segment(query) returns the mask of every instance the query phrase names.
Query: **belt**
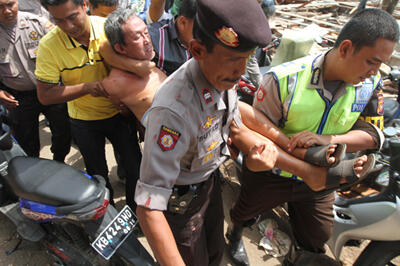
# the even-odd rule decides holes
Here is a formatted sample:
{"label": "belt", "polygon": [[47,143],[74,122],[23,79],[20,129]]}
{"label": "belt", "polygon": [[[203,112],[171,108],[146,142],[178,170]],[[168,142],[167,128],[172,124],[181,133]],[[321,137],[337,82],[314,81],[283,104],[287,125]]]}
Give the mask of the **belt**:
{"label": "belt", "polygon": [[24,91],[20,91],[7,87],[6,86],[5,90],[10,93],[14,96],[31,96],[36,95],[36,89],[32,90]]}
{"label": "belt", "polygon": [[210,178],[214,178],[219,177],[219,171],[218,169],[216,170],[210,174],[209,178],[204,181],[198,183],[185,185],[174,185],[172,189],[174,191],[178,193],[178,195],[183,195],[190,191],[195,191],[204,185]]}

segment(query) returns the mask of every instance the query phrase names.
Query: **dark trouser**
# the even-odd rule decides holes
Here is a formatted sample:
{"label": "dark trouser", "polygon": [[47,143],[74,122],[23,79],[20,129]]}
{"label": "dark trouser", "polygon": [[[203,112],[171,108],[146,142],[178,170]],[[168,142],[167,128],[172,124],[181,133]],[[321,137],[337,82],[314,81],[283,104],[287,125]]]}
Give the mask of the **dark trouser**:
{"label": "dark trouser", "polygon": [[164,213],[172,231],[181,255],[186,265],[194,266],[215,265],[220,265],[223,254],[225,242],[223,234],[223,223],[224,219],[222,199],[220,183],[220,179],[217,174],[213,174],[197,191],[197,196],[190,204],[187,211],[183,214],[176,214],[166,211]]}
{"label": "dark trouser", "polygon": [[330,193],[322,196],[316,196],[312,191],[305,183],[287,178],[280,177],[268,172],[252,172],[243,166],[243,179],[239,198],[230,213],[232,222],[237,225],[243,225],[247,221],[287,201],[288,205],[291,224],[296,240],[301,247],[312,252],[324,252],[324,244],[329,238],[332,232],[333,220],[333,208],[334,194]]}
{"label": "dark trouser", "polygon": [[139,170],[141,158],[141,154],[137,138],[135,134],[131,134],[130,130],[136,130],[131,128],[122,116],[119,114],[111,118],[100,120],[87,121],[75,119],[71,119],[71,125],[73,137],[84,159],[86,170],[90,175],[102,175],[106,180],[106,185],[110,192],[110,199],[113,200],[113,190],[108,177],[108,168],[105,153],[105,138],[107,138],[120,156],[120,162],[127,173],[127,177],[125,185],[126,191],[126,203],[130,206],[132,210],[136,211],[136,204],[134,201],[134,194],[136,183],[139,178]]}
{"label": "dark trouser", "polygon": [[70,152],[71,138],[71,133],[69,117],[68,116],[66,104],[42,105],[37,98],[36,90],[25,92],[20,92],[10,89],[6,89],[19,101],[19,106],[9,109],[9,116],[11,123],[11,129],[12,133],[25,152],[30,156],[35,157],[39,157],[40,146],[39,129],[39,116],[42,112],[49,121],[50,128],[52,135],[51,142],[52,140],[51,150],[53,154],[53,159],[64,163],[65,156]]}

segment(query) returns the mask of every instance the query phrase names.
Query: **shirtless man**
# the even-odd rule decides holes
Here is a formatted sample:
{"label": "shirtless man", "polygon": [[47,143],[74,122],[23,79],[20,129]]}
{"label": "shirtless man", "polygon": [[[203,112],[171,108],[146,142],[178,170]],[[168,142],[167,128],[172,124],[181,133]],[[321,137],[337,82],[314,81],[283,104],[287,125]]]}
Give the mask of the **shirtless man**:
{"label": "shirtless man", "polygon": [[[117,68],[113,68],[108,77],[103,80],[102,84],[109,95],[110,99],[115,103],[121,102],[119,104],[122,110],[124,105],[134,113],[138,120],[141,120],[147,110],[151,105],[155,93],[162,82],[166,79],[166,75],[162,71],[157,68],[152,68],[148,76],[141,77],[133,73],[124,71]],[[128,9],[119,9],[109,15],[105,24],[105,32],[109,42],[116,53],[123,55],[127,57],[139,60],[151,60],[155,55],[151,41],[146,25],[140,18],[136,16],[134,10]]]}

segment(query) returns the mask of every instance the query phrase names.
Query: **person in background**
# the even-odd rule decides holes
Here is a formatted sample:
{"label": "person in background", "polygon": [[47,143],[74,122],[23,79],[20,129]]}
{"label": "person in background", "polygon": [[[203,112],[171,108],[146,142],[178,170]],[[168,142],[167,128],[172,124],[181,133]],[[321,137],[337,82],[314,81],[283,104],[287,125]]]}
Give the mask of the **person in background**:
{"label": "person in background", "polygon": [[11,132],[24,150],[28,156],[39,157],[40,153],[39,122],[39,116],[42,112],[49,122],[52,138],[51,150],[53,154],[53,159],[63,163],[70,150],[71,135],[70,124],[67,112],[67,107],[65,103],[59,103],[48,105],[44,105],[39,102],[37,98],[37,94],[36,79],[34,73],[39,41],[54,27],[52,23],[44,17],[40,17],[32,13],[18,11],[18,0],[0,0],[0,81],[2,85],[0,92],[0,103],[7,108],[10,121]]}
{"label": "person in background", "polygon": [[90,13],[90,15],[95,16],[106,17],[118,7],[118,0],[89,0],[88,4]]}
{"label": "person in background", "polygon": [[45,18],[49,20],[51,20],[50,16],[47,10],[40,4],[40,0],[19,0],[18,7],[19,10],[22,11],[32,13]]}
{"label": "person in background", "polygon": [[155,56],[153,60],[158,68],[165,72],[168,77],[171,74],[176,70],[184,63],[192,57],[189,50],[189,43],[193,38],[193,25],[196,12],[196,0],[184,0],[179,7],[178,15],[174,18],[159,21],[148,25],[148,29],[153,45],[155,52]]}

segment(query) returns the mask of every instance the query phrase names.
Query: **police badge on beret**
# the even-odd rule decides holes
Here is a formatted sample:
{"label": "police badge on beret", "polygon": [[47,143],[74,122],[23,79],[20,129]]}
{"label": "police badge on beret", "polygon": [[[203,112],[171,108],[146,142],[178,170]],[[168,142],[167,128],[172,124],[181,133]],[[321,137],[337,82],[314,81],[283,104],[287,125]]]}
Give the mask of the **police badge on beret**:
{"label": "police badge on beret", "polygon": [[238,47],[239,45],[238,35],[236,33],[232,28],[228,28],[224,26],[225,27],[220,28],[216,33],[215,31],[215,35],[219,41],[220,41],[224,44],[230,47]]}

